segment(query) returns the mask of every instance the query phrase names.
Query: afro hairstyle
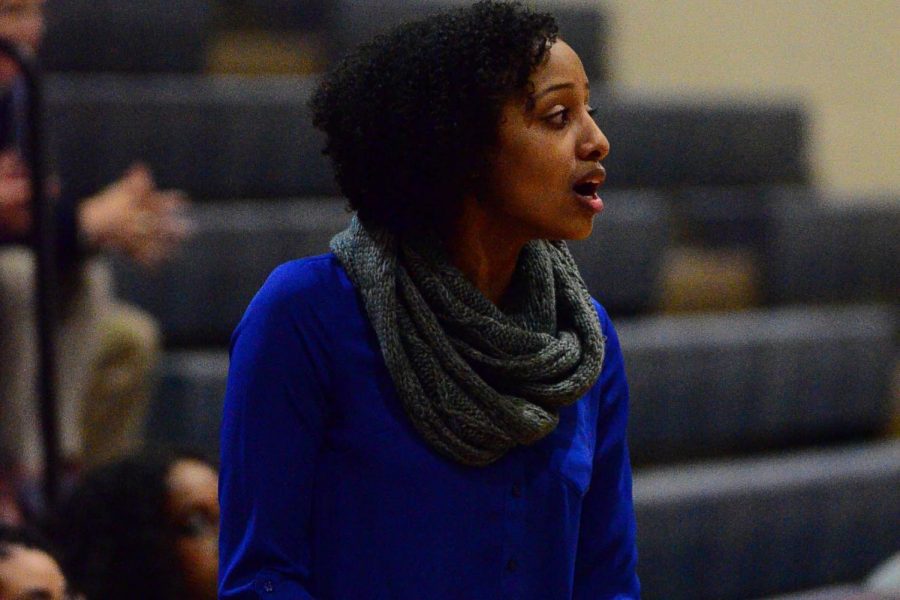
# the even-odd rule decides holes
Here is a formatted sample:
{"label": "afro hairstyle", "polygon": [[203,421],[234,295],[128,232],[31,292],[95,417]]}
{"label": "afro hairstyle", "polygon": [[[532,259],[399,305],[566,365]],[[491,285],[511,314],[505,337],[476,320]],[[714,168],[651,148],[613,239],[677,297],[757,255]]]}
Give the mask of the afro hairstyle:
{"label": "afro hairstyle", "polygon": [[519,2],[488,0],[402,25],[353,51],[322,79],[310,102],[314,125],[326,133],[325,153],[330,157],[339,187],[361,219],[399,233],[424,226],[437,231],[457,214],[462,198],[478,191],[478,182],[489,167],[490,149],[496,144],[500,117],[504,104],[518,95],[529,95],[529,76],[545,60],[549,48],[557,39],[557,23],[551,15],[529,11]]}

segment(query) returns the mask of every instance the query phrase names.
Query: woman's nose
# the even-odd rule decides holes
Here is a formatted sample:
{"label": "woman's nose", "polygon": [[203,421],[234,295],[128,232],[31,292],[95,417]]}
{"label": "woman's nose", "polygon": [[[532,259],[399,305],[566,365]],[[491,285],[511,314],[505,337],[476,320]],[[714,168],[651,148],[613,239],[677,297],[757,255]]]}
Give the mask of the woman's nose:
{"label": "woman's nose", "polygon": [[602,161],[609,153],[610,149],[610,145],[608,140],[593,118],[590,117],[584,139],[579,146],[579,157],[583,160],[594,162]]}

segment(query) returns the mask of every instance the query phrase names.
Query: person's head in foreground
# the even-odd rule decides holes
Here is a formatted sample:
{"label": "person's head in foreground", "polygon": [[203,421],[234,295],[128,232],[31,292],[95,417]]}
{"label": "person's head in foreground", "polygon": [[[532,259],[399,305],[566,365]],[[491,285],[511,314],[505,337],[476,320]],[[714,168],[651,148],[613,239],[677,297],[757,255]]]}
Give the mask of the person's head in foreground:
{"label": "person's head in foreground", "polygon": [[218,473],[206,460],[191,456],[160,453],[126,458],[88,472],[60,511],[53,530],[61,549],[61,562],[69,578],[72,588],[92,600],[110,600],[122,598],[154,600],[202,600],[215,598],[219,512],[217,498]]}
{"label": "person's head in foreground", "polygon": [[51,554],[45,542],[35,535],[25,530],[0,524],[0,600],[64,600],[70,597],[67,593],[65,578],[58,564]]}
{"label": "person's head in foreground", "polygon": [[578,55],[559,37],[553,16],[530,12],[517,3],[490,1],[407,25],[358,49],[324,79],[312,102],[315,124],[329,136],[326,151],[331,157],[341,189],[363,222],[382,226],[396,233],[435,231],[452,246],[472,228],[492,238],[498,246],[519,247],[531,239],[579,239],[590,235],[593,218],[603,207],[595,192],[606,176],[599,163],[608,153],[610,145],[590,114],[588,79]]}
{"label": "person's head in foreground", "polygon": [[[440,417],[443,409],[410,409],[416,427],[440,452],[465,464],[488,465],[516,444],[530,444],[551,432],[557,423],[556,410],[577,400],[596,380],[602,361],[603,346],[596,310],[563,240],[586,238],[603,204],[596,192],[606,177],[602,164],[610,145],[591,115],[588,80],[579,57],[558,34],[553,16],[527,10],[521,3],[487,1],[403,25],[354,51],[322,81],[311,102],[314,124],[325,132],[338,183],[357,215],[350,227],[332,240],[331,248],[364,298],[384,354],[390,358],[410,350],[415,369],[406,359],[388,360],[402,398],[413,407],[427,398],[457,395],[458,415],[479,414],[480,425]],[[501,405],[510,397],[526,398],[534,404],[482,409],[479,405],[485,394]],[[449,345],[464,353],[470,369],[460,367],[460,359],[441,356]],[[498,430],[487,413],[517,415]],[[443,333],[460,339],[436,341]]]}

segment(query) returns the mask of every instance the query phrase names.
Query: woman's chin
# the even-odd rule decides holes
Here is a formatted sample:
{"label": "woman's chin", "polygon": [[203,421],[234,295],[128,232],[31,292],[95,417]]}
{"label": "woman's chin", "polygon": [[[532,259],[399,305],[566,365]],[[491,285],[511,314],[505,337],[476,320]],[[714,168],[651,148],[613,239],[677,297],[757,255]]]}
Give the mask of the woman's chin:
{"label": "woman's chin", "polygon": [[591,235],[593,228],[593,215],[587,217],[581,216],[577,219],[573,219],[566,227],[561,229],[553,236],[548,239],[556,239],[572,241],[576,241],[586,239]]}

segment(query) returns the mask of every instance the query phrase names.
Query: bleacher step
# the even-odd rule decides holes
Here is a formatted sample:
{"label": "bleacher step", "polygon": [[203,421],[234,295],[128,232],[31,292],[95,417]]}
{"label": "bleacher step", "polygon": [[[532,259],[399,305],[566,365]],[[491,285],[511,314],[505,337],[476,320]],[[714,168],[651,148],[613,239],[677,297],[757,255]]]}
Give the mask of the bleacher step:
{"label": "bleacher step", "polygon": [[739,600],[861,580],[900,546],[900,441],[884,441],[854,446],[753,458],[638,470],[634,482],[640,554],[639,570],[645,600]]}
{"label": "bleacher step", "polygon": [[[315,77],[296,77],[64,75],[58,73],[47,80],[48,125],[57,141],[56,154],[60,174],[72,194],[85,197],[119,176],[132,160],[142,159],[154,168],[163,186],[181,188],[198,198],[296,197],[337,193],[330,165],[322,153],[324,137],[313,128],[307,103],[316,85]],[[597,119],[614,148],[604,163],[608,171],[607,187],[679,187],[695,185],[753,185],[802,184],[808,182],[806,117],[802,105],[792,101],[697,101],[612,94],[600,84],[593,86],[592,103],[598,110]]]}

